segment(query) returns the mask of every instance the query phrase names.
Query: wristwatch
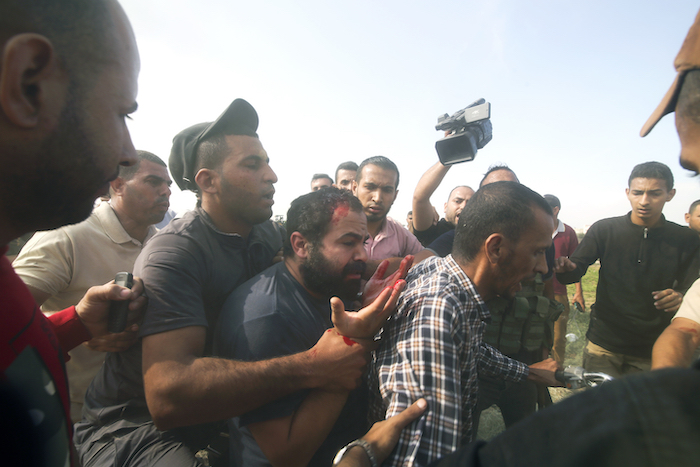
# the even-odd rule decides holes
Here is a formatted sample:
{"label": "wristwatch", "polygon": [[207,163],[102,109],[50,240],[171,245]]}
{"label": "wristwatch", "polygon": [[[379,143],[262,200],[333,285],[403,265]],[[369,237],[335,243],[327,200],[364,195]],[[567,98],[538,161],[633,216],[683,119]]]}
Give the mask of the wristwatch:
{"label": "wristwatch", "polygon": [[341,449],[336,455],[333,461],[333,465],[338,465],[341,461],[347,451],[353,447],[358,446],[362,447],[367,455],[370,461],[371,467],[378,467],[377,459],[376,458],[369,443],[361,438],[350,443],[346,446]]}

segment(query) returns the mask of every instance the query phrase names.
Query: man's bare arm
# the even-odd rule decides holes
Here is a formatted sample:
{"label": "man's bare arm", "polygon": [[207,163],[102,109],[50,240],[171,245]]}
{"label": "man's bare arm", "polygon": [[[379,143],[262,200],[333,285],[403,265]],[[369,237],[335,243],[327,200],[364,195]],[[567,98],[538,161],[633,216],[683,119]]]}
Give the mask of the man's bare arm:
{"label": "man's bare arm", "polygon": [[689,367],[691,363],[694,352],[700,345],[700,324],[692,320],[685,318],[679,317],[674,319],[659,337],[654,345],[652,352],[652,369],[657,369],[671,367]]}
{"label": "man's bare arm", "polygon": [[304,400],[297,410],[291,416],[250,424],[248,427],[263,453],[274,467],[303,467],[307,465],[315,453],[325,440],[333,427],[341,412],[348,396],[348,392],[329,392],[316,389],[312,391]]}
{"label": "man's bare arm", "polygon": [[415,231],[423,231],[429,228],[433,223],[433,207],[430,202],[430,198],[440,184],[451,167],[452,166],[445,166],[440,162],[438,162],[426,171],[419,181],[414,191],[412,206],[413,212],[413,223]]}
{"label": "man's bare arm", "polygon": [[314,346],[307,351],[292,355],[258,362],[244,362],[211,357],[202,357],[207,331],[202,327],[187,327],[180,329],[148,336],[143,339],[143,371],[146,399],[150,413],[157,427],[162,430],[231,418],[258,407],[298,390],[308,388],[324,388],[330,390],[349,390],[355,388],[362,376],[367,360],[368,350],[360,343],[350,346],[340,334],[329,329]]}
{"label": "man's bare arm", "polygon": [[582,284],[580,281],[576,283],[575,284],[575,292],[573,296],[572,301],[576,303],[580,303],[581,309],[585,311],[585,300],[583,295]]}

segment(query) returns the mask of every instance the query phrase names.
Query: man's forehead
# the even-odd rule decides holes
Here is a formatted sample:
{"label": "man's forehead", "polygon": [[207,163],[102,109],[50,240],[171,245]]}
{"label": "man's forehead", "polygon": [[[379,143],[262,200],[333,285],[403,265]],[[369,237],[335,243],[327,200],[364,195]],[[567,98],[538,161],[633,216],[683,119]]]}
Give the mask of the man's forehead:
{"label": "man's forehead", "polygon": [[385,168],[372,164],[368,164],[362,169],[361,178],[361,182],[371,182],[376,184],[380,184],[384,186],[395,186],[398,175],[394,170]]}
{"label": "man's forehead", "polygon": [[229,149],[229,156],[235,156],[242,158],[252,155],[256,155],[266,159],[268,156],[260,141],[257,137],[245,135],[224,135]]}
{"label": "man's forehead", "polygon": [[354,233],[364,236],[362,232],[367,230],[367,222],[365,214],[351,209],[348,204],[340,204],[334,211],[331,221],[331,228],[328,232],[334,231],[335,236],[342,236],[347,234]]}
{"label": "man's forehead", "polygon": [[345,169],[342,169],[338,171],[337,179],[341,180],[350,179],[354,179],[356,176],[356,171],[349,170]]}
{"label": "man's forehead", "polygon": [[168,173],[167,167],[151,161],[147,160],[143,160],[139,162],[139,167],[136,173],[137,176],[146,177],[153,175],[162,178],[166,180],[170,180],[170,177]]}
{"label": "man's forehead", "polygon": [[449,197],[450,201],[451,200],[457,197],[464,198],[469,197],[467,196],[473,195],[474,191],[469,188],[465,186],[460,186],[462,187],[457,187],[453,189]]}
{"label": "man's forehead", "polygon": [[661,179],[653,178],[638,177],[631,180],[630,185],[630,190],[641,191],[639,190],[648,191],[661,190],[668,191],[665,180]]}

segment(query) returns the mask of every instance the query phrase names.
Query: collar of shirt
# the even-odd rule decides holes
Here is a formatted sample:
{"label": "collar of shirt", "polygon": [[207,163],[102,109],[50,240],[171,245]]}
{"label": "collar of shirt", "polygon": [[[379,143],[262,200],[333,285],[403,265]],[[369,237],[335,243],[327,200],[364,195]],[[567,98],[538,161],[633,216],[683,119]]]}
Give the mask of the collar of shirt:
{"label": "collar of shirt", "polygon": [[107,236],[115,243],[120,244],[131,242],[140,247],[142,247],[157,231],[154,225],[149,226],[149,231],[143,243],[131,237],[124,229],[114,209],[109,202],[102,202],[93,212],[101,224]]}
{"label": "collar of shirt", "polygon": [[557,228],[552,234],[552,238],[556,237],[557,234],[565,231],[565,227],[563,222],[559,219],[558,220],[558,224]]}

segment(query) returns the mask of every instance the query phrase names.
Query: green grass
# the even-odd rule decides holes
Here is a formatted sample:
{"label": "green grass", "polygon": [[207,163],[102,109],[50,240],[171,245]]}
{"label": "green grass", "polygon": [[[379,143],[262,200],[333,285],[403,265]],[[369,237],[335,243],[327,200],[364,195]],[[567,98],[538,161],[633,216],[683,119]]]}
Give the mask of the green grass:
{"label": "green grass", "polygon": [[[584,299],[586,306],[585,312],[572,315],[570,313],[570,319],[567,328],[567,333],[572,333],[576,335],[576,341],[572,343],[567,343],[564,366],[581,366],[583,351],[586,344],[585,336],[590,320],[590,307],[595,301],[595,296],[598,279],[599,266],[597,262],[591,266],[582,280]],[[494,406],[481,414],[481,419],[477,437],[486,440],[490,439],[506,429],[498,407]],[[574,393],[573,391],[563,388],[549,388],[554,402],[562,399]],[[567,285],[569,300],[573,297],[575,290],[575,285]],[[574,308],[570,306],[572,313]]]}

